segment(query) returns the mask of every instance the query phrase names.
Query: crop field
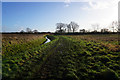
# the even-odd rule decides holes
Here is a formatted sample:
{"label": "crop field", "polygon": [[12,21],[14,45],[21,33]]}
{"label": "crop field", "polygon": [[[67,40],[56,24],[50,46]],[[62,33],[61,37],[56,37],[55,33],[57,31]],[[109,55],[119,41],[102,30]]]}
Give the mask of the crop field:
{"label": "crop field", "polygon": [[[2,70],[3,80],[15,79],[28,80],[45,80],[43,79],[50,80],[60,80],[58,79],[65,80],[120,80],[120,45],[118,45],[118,35],[116,34],[96,34],[76,35],[53,35],[29,34],[4,34],[2,40]],[[43,44],[46,40],[45,36],[46,36],[51,40],[49,43]]]}

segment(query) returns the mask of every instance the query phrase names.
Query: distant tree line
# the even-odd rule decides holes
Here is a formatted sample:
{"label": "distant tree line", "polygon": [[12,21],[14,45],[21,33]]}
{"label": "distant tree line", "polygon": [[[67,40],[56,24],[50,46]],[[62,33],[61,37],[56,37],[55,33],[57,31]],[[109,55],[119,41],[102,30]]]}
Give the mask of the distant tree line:
{"label": "distant tree line", "polygon": [[[93,24],[90,26],[94,29],[92,31],[84,29],[80,29],[79,31],[79,26],[76,22],[72,21],[68,24],[64,23],[56,23],[56,29],[55,33],[77,33],[75,32],[84,33],[92,33],[90,32],[94,33],[101,32],[101,33],[105,33],[114,32],[112,33],[116,32],[120,32],[120,27],[118,27],[120,23],[116,21],[113,21],[109,27],[110,28],[101,28],[100,30],[100,25],[98,24]],[[24,30],[19,31],[21,32],[19,33],[41,33],[37,31],[39,30],[36,29],[32,30],[30,28],[26,28],[25,32]]]}
{"label": "distant tree line", "polygon": [[56,26],[56,33],[75,33],[77,31],[81,33],[89,33],[90,32],[95,33],[99,32],[104,33],[114,32],[112,33],[116,32],[120,32],[120,29],[118,29],[119,27],[118,28],[119,24],[117,21],[113,21],[109,27],[110,28],[101,28],[100,30],[100,25],[96,23],[97,24],[93,24],[90,26],[94,29],[92,31],[84,29],[77,30],[79,29],[79,25],[75,22],[71,21],[69,24],[63,23],[57,23]]}
{"label": "distant tree line", "polygon": [[72,32],[73,32],[73,33],[78,30],[79,26],[78,24],[72,21],[71,20],[70,24],[62,23],[57,23],[56,26],[57,26],[56,29],[56,33],[62,33],[69,32],[67,33]]}
{"label": "distant tree line", "polygon": [[26,31],[22,30],[21,29],[20,33],[38,33],[38,29],[37,31],[36,29],[32,31],[30,28],[26,28]]}

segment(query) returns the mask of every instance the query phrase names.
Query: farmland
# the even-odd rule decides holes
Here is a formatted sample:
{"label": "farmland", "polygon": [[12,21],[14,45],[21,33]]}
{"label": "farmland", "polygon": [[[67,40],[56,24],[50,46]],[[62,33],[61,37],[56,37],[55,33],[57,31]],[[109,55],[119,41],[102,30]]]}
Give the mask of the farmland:
{"label": "farmland", "polygon": [[[19,78],[24,79],[29,79],[27,78],[38,80],[44,79],[51,80],[49,79],[55,80],[59,79],[80,80],[119,80],[120,74],[120,47],[118,44],[118,35],[116,34],[99,34],[75,35],[50,35],[30,34],[23,35],[17,34],[11,35],[5,34],[7,35],[3,35],[2,43],[2,55],[3,79],[7,80],[11,78],[15,78],[15,79]],[[42,44],[46,41],[45,36],[46,36],[52,41],[48,43],[44,44]]]}

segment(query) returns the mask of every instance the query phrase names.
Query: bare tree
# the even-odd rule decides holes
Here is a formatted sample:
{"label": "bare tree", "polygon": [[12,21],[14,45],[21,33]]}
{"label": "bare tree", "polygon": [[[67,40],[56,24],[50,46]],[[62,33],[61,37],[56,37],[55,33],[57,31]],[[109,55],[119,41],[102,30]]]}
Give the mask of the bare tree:
{"label": "bare tree", "polygon": [[113,20],[112,25],[113,33],[114,31],[114,24],[115,24]]}
{"label": "bare tree", "polygon": [[67,29],[68,33],[71,32],[71,25],[69,24],[67,24]]}
{"label": "bare tree", "polygon": [[66,24],[62,23],[58,23],[56,24],[57,28],[56,26],[57,32],[60,32],[61,33],[66,31]]}
{"label": "bare tree", "polygon": [[30,28],[26,28],[26,32],[31,33],[32,32]]}
{"label": "bare tree", "polygon": [[118,31],[118,22],[116,20],[115,25],[115,31],[119,32]]}
{"label": "bare tree", "polygon": [[93,29],[94,31],[98,31],[99,29],[99,24],[92,24]]}
{"label": "bare tree", "polygon": [[39,31],[37,30],[33,30],[33,33],[37,33]]}
{"label": "bare tree", "polygon": [[24,30],[21,30],[20,33],[24,33]]}
{"label": "bare tree", "polygon": [[118,20],[118,31],[120,34],[120,20]]}
{"label": "bare tree", "polygon": [[113,31],[114,33],[115,31],[118,32],[118,22],[117,21],[113,21],[112,23],[112,27],[111,27]]}
{"label": "bare tree", "polygon": [[76,23],[72,21],[71,21],[70,25],[73,32],[73,34],[76,30],[77,32],[77,30],[79,27],[80,26]]}

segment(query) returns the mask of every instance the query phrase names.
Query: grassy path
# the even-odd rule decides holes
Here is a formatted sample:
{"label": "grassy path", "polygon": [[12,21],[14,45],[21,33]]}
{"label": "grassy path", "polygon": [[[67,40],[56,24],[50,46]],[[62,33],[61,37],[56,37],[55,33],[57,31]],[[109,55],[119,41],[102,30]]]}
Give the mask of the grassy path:
{"label": "grassy path", "polygon": [[55,43],[55,47],[52,48],[48,53],[48,54],[52,54],[48,56],[42,67],[39,71],[39,73],[38,71],[36,76],[34,77],[39,79],[40,78],[50,79],[63,78],[64,75],[62,74],[60,74],[60,68],[63,67],[64,67],[62,60],[61,62],[61,57],[64,56],[63,54],[65,50],[65,53],[67,49],[68,51],[70,48],[70,44],[72,44],[68,42],[68,40],[63,37],[59,37],[59,38],[56,44]]}

